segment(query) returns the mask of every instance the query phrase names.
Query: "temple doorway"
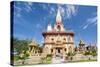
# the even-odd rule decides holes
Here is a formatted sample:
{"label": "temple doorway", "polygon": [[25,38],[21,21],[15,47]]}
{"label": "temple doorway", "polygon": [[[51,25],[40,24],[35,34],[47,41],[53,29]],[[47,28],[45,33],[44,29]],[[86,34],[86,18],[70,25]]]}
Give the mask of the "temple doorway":
{"label": "temple doorway", "polygon": [[56,54],[55,52],[56,57],[61,57],[62,55],[62,48],[56,48]]}
{"label": "temple doorway", "polygon": [[56,49],[56,53],[61,53],[61,49],[57,48]]}

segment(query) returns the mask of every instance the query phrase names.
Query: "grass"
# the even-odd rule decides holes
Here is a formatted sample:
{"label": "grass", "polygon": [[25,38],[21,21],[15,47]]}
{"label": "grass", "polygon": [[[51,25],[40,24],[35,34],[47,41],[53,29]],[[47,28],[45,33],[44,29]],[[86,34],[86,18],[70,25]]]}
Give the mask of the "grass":
{"label": "grass", "polygon": [[47,61],[43,64],[50,64],[51,62],[52,61]]}
{"label": "grass", "polygon": [[98,61],[96,60],[82,60],[78,61],[70,61],[66,63],[69,63],[80,62],[87,62]]}
{"label": "grass", "polygon": [[41,63],[42,64],[50,64],[51,63],[51,59],[53,58],[50,57],[48,57],[42,60],[45,62]]}
{"label": "grass", "polygon": [[15,56],[14,57],[14,61],[18,61],[19,60],[19,56],[17,55]]}
{"label": "grass", "polygon": [[[53,58],[51,57],[44,57],[43,59],[42,57],[42,62],[38,64],[51,64],[52,63],[51,59]],[[83,62],[90,62],[97,61],[97,59],[93,60],[85,60],[73,61],[69,61],[65,63],[70,63]],[[20,66],[33,65],[39,65],[37,64],[23,64],[25,65],[22,64],[20,65],[14,65],[16,66]],[[19,59],[18,56],[13,57],[16,59],[14,60],[18,60]]]}
{"label": "grass", "polygon": [[96,61],[98,60],[81,60],[78,62],[87,62]]}

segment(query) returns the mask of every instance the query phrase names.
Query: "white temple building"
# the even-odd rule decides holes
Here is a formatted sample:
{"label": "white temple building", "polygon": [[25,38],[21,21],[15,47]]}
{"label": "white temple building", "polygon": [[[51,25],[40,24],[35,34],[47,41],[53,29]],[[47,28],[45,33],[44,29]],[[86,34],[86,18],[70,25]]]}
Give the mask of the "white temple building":
{"label": "white temple building", "polygon": [[56,21],[54,25],[54,29],[53,26],[50,24],[48,24],[47,29],[46,31],[42,33],[42,34],[44,38],[44,41],[43,48],[44,46],[43,53],[48,54],[53,54],[51,55],[56,56],[58,54],[62,55],[62,56],[69,52],[73,52],[74,50],[74,40],[73,42],[74,33],[69,31],[65,30],[64,25],[62,23],[62,19],[64,18],[61,17],[60,10],[58,9],[56,17]]}

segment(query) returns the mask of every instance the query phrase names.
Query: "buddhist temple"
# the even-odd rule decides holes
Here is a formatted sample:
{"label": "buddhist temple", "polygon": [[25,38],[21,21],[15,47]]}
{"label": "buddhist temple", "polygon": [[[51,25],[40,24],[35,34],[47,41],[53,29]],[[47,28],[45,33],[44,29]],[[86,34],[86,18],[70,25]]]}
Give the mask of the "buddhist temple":
{"label": "buddhist temple", "polygon": [[32,56],[38,54],[39,50],[38,48],[37,50],[37,45],[35,40],[33,40],[28,46],[29,50],[28,51],[30,56]]}
{"label": "buddhist temple", "polygon": [[73,39],[74,35],[73,31],[67,30],[65,29],[63,24],[62,21],[63,18],[61,16],[60,10],[58,9],[56,17],[56,21],[53,27],[50,23],[49,23],[47,27],[47,30],[43,32],[42,33],[42,34],[44,38],[44,42],[43,47],[44,45],[43,52],[43,53],[48,54],[52,54],[55,58],[56,56],[57,55],[62,55],[62,56],[69,52],[73,52],[74,50],[74,40]]}
{"label": "buddhist temple", "polygon": [[85,44],[82,39],[79,41],[78,50],[79,53],[84,53],[85,49]]}

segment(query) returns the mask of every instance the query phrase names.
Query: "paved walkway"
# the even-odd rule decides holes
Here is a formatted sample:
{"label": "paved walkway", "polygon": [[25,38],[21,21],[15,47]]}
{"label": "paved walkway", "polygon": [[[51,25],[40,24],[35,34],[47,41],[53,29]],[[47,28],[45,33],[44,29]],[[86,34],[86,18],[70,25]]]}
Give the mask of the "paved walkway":
{"label": "paved walkway", "polygon": [[41,63],[41,56],[31,56],[30,58],[25,60],[26,64],[37,64]]}
{"label": "paved walkway", "polygon": [[64,59],[63,59],[59,57],[55,57],[57,58],[52,58],[52,63],[64,63]]}

